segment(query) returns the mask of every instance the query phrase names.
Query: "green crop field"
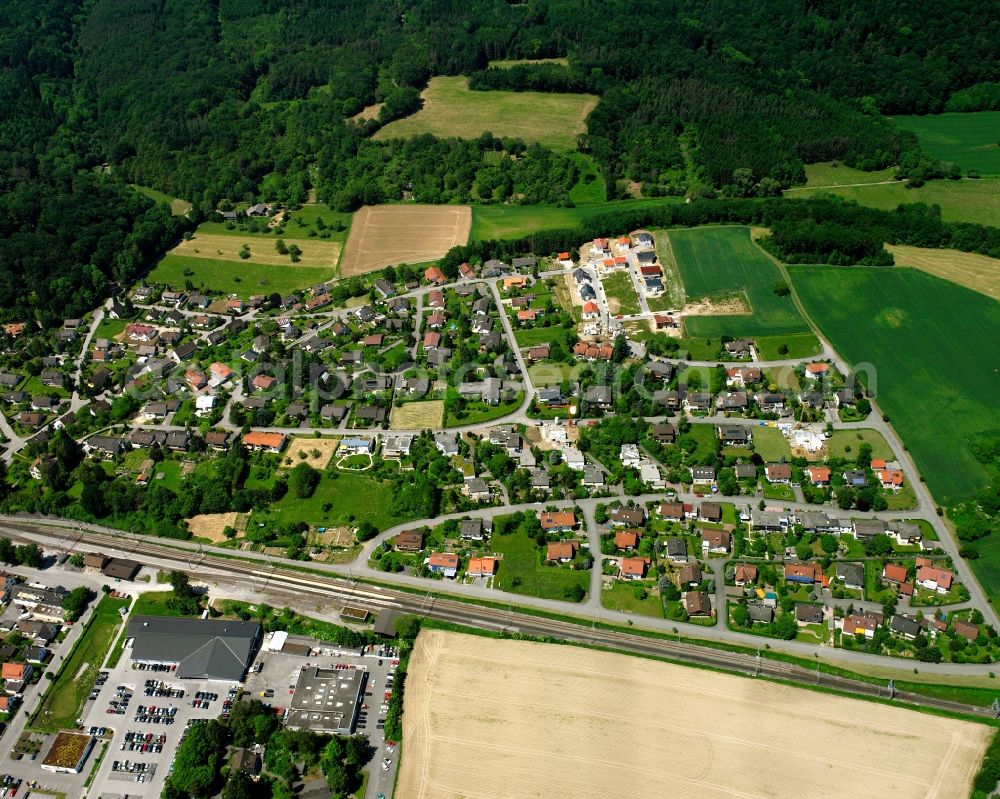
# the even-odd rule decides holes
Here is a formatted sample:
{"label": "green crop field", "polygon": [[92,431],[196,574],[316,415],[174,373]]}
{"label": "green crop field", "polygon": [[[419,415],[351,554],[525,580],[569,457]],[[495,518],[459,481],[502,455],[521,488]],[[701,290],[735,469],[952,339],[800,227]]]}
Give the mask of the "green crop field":
{"label": "green crop field", "polygon": [[775,336],[810,332],[808,324],[801,318],[790,296],[780,297],[773,290],[774,284],[783,279],[779,269],[771,259],[752,242],[749,229],[745,227],[707,227],[669,231],[669,237],[688,303],[705,298],[723,298],[735,295],[744,297],[753,313],[748,315],[690,316],[684,321],[690,337],[734,336]]}
{"label": "green crop field", "polygon": [[149,283],[167,285],[177,289],[183,289],[189,280],[195,288],[233,294],[245,298],[253,294],[288,293],[295,289],[305,288],[333,278],[335,274],[335,267],[307,266],[300,264],[278,264],[256,263],[252,261],[230,261],[184,255],[167,254],[148,275]]}
{"label": "green crop field", "polygon": [[972,113],[947,113],[935,115],[911,116],[898,116],[891,119],[897,126],[916,134],[921,148],[936,158],[957,164],[963,171],[977,170],[984,175],[1000,175],[1000,111],[983,111]]}
{"label": "green crop field", "polygon": [[[679,198],[655,198],[600,202],[584,205],[579,203],[573,208],[556,206],[480,205],[473,206],[473,220],[470,241],[520,238],[544,230],[563,228],[574,228],[586,217],[613,211],[656,207],[671,203],[679,202]],[[593,184],[588,188],[579,183],[572,192],[585,192],[587,196],[594,197]],[[628,231],[616,231],[612,234],[623,233]]]}
{"label": "green crop field", "polygon": [[798,266],[789,268],[797,293],[810,316],[850,365],[873,364],[869,385],[877,391],[877,401],[904,441],[933,494],[943,506],[969,499],[985,482],[985,472],[969,449],[976,434],[996,428],[996,397],[1000,389],[1000,377],[995,369],[985,367],[983,343],[1000,340],[1000,304],[980,294],[913,269],[887,269]]}
{"label": "green crop field", "polygon": [[468,78],[461,76],[439,76],[431,79],[427,87],[422,93],[423,107],[410,116],[392,122],[375,133],[375,139],[407,138],[428,132],[442,138],[451,137],[474,139],[488,131],[499,137],[518,137],[528,142],[538,142],[555,150],[572,151],[576,149],[576,137],[586,131],[585,120],[598,101],[597,96],[582,94],[498,91],[473,91],[468,88]]}

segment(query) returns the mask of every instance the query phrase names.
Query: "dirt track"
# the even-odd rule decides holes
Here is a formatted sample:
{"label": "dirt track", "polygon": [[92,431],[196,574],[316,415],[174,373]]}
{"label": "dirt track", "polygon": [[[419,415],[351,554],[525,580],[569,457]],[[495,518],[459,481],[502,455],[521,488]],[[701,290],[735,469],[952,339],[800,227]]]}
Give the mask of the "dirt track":
{"label": "dirt track", "polygon": [[468,240],[472,219],[470,206],[384,205],[362,208],[355,213],[341,263],[341,272],[344,277],[371,272],[389,265],[421,263],[443,257],[453,246],[464,245]]}
{"label": "dirt track", "polygon": [[874,797],[945,799],[966,796],[991,730],[985,726],[753,680],[574,647],[488,639],[430,630],[421,634],[410,664],[405,693],[403,756],[396,795],[414,799],[464,799],[657,796],[769,798]]}

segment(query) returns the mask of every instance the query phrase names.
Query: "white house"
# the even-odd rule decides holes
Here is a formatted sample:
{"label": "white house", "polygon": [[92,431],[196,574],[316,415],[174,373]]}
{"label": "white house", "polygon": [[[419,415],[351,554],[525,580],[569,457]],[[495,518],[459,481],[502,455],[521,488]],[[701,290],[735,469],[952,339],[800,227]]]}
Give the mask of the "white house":
{"label": "white house", "polygon": [[634,444],[622,444],[620,452],[620,459],[622,464],[627,467],[638,468],[641,461],[641,457],[639,451],[638,446]]}

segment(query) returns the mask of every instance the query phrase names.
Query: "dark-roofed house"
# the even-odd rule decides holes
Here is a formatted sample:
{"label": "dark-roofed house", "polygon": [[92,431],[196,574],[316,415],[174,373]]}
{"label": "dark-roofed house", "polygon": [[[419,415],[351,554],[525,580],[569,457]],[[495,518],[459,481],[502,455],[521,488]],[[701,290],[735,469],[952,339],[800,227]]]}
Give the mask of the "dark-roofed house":
{"label": "dark-roofed house", "polygon": [[836,578],[843,582],[844,587],[852,589],[863,589],[864,585],[864,571],[862,567],[859,563],[845,562],[838,562],[836,565]]}
{"label": "dark-roofed house", "polygon": [[796,623],[800,626],[811,624],[821,624],[824,619],[823,610],[821,606],[817,605],[798,603],[795,606]]}
{"label": "dark-roofed house", "polygon": [[126,636],[132,640],[131,659],[134,664],[158,664],[175,666],[174,676],[179,679],[200,679],[238,682],[242,680],[261,639],[261,627],[258,623],[229,620],[212,620],[142,616],[129,620]]}
{"label": "dark-roofed house", "polygon": [[247,748],[238,748],[234,750],[231,762],[231,770],[234,772],[242,772],[247,774],[252,777],[256,776],[260,773],[261,767],[261,759],[259,753]]}
{"label": "dark-roofed house", "polygon": [[915,639],[920,631],[920,623],[915,619],[901,614],[897,614],[892,617],[890,625],[891,631],[900,634],[905,638],[911,640]]}
{"label": "dark-roofed house", "polygon": [[685,609],[689,616],[710,616],[712,612],[711,601],[709,595],[704,592],[699,592],[691,591],[686,593],[684,599]]}
{"label": "dark-roofed house", "polygon": [[415,530],[405,530],[396,535],[394,539],[395,548],[399,551],[410,552],[416,552],[423,549],[424,539],[423,531]]}
{"label": "dark-roofed house", "polygon": [[120,558],[111,558],[105,565],[102,570],[103,574],[108,577],[114,579],[131,581],[141,568],[141,564],[133,560]]}

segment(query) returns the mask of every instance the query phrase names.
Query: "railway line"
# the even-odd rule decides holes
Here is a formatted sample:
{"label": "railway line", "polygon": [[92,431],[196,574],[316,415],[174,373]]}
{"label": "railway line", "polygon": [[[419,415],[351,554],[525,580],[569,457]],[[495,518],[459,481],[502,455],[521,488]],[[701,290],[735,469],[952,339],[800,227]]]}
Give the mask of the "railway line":
{"label": "railway line", "polygon": [[[763,656],[725,650],[661,637],[653,637],[527,614],[512,605],[506,610],[447,599],[428,593],[420,594],[361,583],[351,579],[302,574],[276,563],[260,566],[203,553],[135,540],[128,548],[131,558],[165,561],[170,567],[194,573],[205,570],[246,578],[261,594],[269,588],[313,594],[376,612],[388,609],[465,626],[620,651],[810,687],[817,687],[869,698],[889,700],[917,707],[968,715],[984,719],[1000,718],[1000,703],[989,707],[967,704],[895,689],[891,681],[886,685],[821,672],[818,661],[815,670]],[[69,550],[81,545],[121,549],[122,538],[93,532],[48,530],[41,526],[5,523],[3,533],[24,542],[36,542],[39,536],[59,539],[58,547]]]}

